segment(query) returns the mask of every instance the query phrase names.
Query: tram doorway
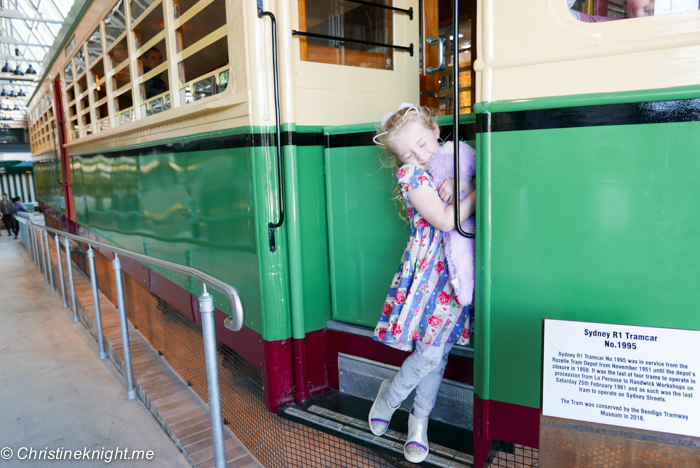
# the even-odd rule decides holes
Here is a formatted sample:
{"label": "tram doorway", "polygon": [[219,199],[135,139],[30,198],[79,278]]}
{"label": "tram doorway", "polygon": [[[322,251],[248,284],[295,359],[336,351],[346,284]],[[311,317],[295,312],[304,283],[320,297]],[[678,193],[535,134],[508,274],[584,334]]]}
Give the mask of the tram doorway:
{"label": "tram doorway", "polygon": [[[440,115],[454,115],[454,102],[453,95],[454,83],[453,70],[455,59],[453,36],[453,16],[454,0],[422,0],[421,31],[422,54],[420,84],[420,104],[439,110]],[[476,0],[459,0],[459,35],[458,40],[459,86],[459,114],[472,113],[476,86],[473,64],[476,58],[476,27],[477,9]],[[440,41],[444,47],[440,46]]]}

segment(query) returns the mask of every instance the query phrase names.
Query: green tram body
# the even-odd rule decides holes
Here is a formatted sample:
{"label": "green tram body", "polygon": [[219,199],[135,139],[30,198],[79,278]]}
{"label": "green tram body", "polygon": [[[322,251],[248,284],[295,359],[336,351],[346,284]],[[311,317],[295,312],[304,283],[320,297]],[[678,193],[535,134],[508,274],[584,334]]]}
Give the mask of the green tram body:
{"label": "green tram body", "polygon": [[[475,449],[487,454],[491,438],[538,448],[541,389],[542,320],[548,318],[700,330],[700,317],[693,308],[700,300],[697,276],[700,260],[697,249],[700,166],[700,85],[634,91],[478,102],[474,113],[460,117],[463,127],[476,136],[478,193],[473,404]],[[241,353],[263,371],[270,411],[297,398],[291,348],[299,345],[306,354],[306,387],[313,394],[337,385],[337,370],[328,361],[329,320],[373,328],[406,242],[408,229],[393,198],[394,175],[382,167],[372,139],[376,115],[368,113],[366,123],[353,125],[282,126],[286,219],[276,236],[277,252],[270,252],[267,225],[276,206],[274,127],[242,127],[69,156],[77,228],[134,251],[194,266],[233,284],[240,291],[246,313],[244,334],[264,342],[255,352]],[[58,166],[36,158],[35,173],[38,196],[48,212],[61,217],[61,186],[56,184]],[[202,288],[177,274],[159,271],[166,279],[195,296]],[[215,295],[218,309],[226,314],[228,305]],[[370,338],[358,338],[362,346],[373,347]],[[444,134],[449,133],[449,121],[440,119]],[[224,341],[235,342],[235,335],[218,336]]]}

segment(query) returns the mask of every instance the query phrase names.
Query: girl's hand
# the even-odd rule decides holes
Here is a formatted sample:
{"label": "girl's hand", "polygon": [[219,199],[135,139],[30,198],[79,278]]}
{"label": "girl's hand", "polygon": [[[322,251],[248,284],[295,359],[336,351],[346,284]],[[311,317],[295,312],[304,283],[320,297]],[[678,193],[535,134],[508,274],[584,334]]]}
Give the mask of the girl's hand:
{"label": "girl's hand", "polygon": [[[441,185],[438,192],[440,197],[443,202],[450,204],[454,203],[455,185],[453,179],[445,179]],[[460,180],[460,193],[467,195],[475,190],[475,185],[473,181]]]}
{"label": "girl's hand", "polygon": [[454,179],[445,179],[441,185],[438,192],[441,199],[444,203],[452,204],[454,200]]}

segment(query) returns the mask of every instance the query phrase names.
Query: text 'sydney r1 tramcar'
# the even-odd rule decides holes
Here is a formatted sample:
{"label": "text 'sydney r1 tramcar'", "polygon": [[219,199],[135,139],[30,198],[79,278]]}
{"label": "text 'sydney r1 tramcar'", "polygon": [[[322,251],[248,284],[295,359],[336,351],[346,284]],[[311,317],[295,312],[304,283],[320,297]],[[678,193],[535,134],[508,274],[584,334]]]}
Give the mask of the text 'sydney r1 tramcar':
{"label": "text 'sydney r1 tramcar'", "polygon": [[[216,295],[220,341],[259,370],[265,405],[271,411],[334,391],[366,399],[361,387],[406,355],[372,341],[371,334],[408,234],[392,196],[394,176],[382,167],[372,140],[377,120],[403,102],[423,102],[451,115],[454,109],[451,68],[459,61],[460,135],[477,150],[477,275],[473,348],[455,350],[446,373],[460,399],[437,418],[464,431],[464,445],[481,467],[494,440],[538,448],[539,438],[542,318],[700,329],[700,320],[692,307],[700,301],[697,274],[700,258],[697,248],[700,160],[700,10],[597,23],[581,22],[563,0],[522,1],[460,0],[456,60],[451,4],[436,0],[327,1],[323,0],[78,0],[45,64],[46,73],[30,104],[29,122],[38,196],[49,222],[136,251],[197,267],[230,283],[240,290],[247,315],[244,329],[236,334],[222,327],[230,306]],[[128,263],[124,268],[141,286],[195,322],[199,320],[195,296],[202,287],[173,273]],[[586,0],[581,10],[595,16],[625,15],[613,2]],[[440,117],[443,137],[451,138],[448,117]],[[276,18],[276,42],[269,14],[258,15],[261,8]],[[427,73],[444,59],[447,70]]]}

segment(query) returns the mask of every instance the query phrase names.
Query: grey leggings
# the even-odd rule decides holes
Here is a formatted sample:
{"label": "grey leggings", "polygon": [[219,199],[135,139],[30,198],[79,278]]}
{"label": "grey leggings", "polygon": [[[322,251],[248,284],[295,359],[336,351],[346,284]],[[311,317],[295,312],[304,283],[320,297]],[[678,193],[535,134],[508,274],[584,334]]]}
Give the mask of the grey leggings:
{"label": "grey leggings", "polygon": [[384,396],[392,407],[397,407],[408,397],[412,390],[416,387],[416,395],[413,408],[413,415],[418,418],[428,417],[433,409],[448,359],[449,353],[455,342],[444,343],[438,346],[427,345],[416,339],[414,352],[405,360]]}

